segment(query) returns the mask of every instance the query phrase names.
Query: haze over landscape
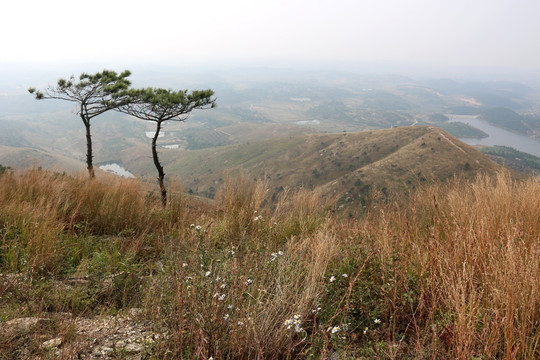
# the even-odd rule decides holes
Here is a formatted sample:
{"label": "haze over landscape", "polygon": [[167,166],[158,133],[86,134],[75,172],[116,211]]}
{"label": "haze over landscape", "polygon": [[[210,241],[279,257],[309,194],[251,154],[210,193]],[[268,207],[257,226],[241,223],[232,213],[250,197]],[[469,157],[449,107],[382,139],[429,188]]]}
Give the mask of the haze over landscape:
{"label": "haze over landscape", "polygon": [[[540,2],[531,0],[380,1],[324,0],[93,1],[33,0],[5,2],[0,13],[2,48],[0,52],[0,359],[311,359],[540,359],[540,90]],[[95,117],[87,117],[78,94],[90,96]]]}
{"label": "haze over landscape", "polygon": [[[320,173],[342,174],[365,184],[363,170],[367,165],[377,169],[366,185],[393,188],[396,183],[414,184],[419,178],[442,179],[451,176],[423,167],[416,151],[404,156],[400,146],[378,153],[376,161],[370,156],[343,172],[337,159],[329,169],[315,158],[303,176],[281,177],[288,171],[271,170],[272,152],[260,158],[262,166],[250,166],[253,149],[234,146],[255,142],[255,148],[274,147],[274,139],[330,133],[354,132],[408,126],[438,127],[475,147],[496,162],[525,173],[538,173],[540,164],[540,84],[540,49],[535,45],[540,29],[535,17],[540,5],[529,1],[459,1],[444,3],[417,0],[408,2],[384,1],[373,3],[350,1],[290,1],[181,3],[162,1],[149,4],[99,1],[90,6],[64,1],[18,3],[8,4],[0,30],[10,34],[0,55],[0,163],[17,169],[36,165],[72,173],[84,168],[84,132],[73,113],[72,103],[57,101],[35,101],[27,92],[28,87],[44,88],[63,77],[110,68],[118,71],[130,69],[133,86],[154,86],[172,89],[214,89],[218,108],[203,112],[195,111],[185,123],[165,122],[157,144],[168,175],[179,176],[190,192],[212,198],[225,171],[244,170],[255,176],[269,176],[269,170],[281,176],[272,179],[272,186],[328,186],[336,180]],[[92,120],[96,165],[125,176],[150,177],[154,171],[148,150],[154,124],[111,112]],[[392,164],[410,175],[403,177],[378,164],[389,157],[400,158],[400,164]],[[450,152],[437,152],[437,146],[431,146],[433,158],[441,164],[460,157]],[[288,157],[296,158],[292,149],[293,143],[281,143]],[[484,161],[470,159],[454,165],[479,164]],[[391,131],[377,140],[383,142],[393,136]],[[216,163],[216,153],[229,155]],[[293,161],[288,164],[293,169],[299,164]],[[344,199],[347,189],[340,190]]]}
{"label": "haze over landscape", "polygon": [[234,1],[178,2],[159,0],[152,3],[97,0],[90,5],[71,1],[53,0],[45,3],[40,1],[10,2],[3,7],[0,31],[5,34],[0,63],[22,62],[26,63],[71,65],[79,63],[94,63],[98,68],[170,65],[179,66],[235,64],[265,66],[286,66],[291,63],[301,67],[318,65],[348,66],[370,72],[370,67],[389,71],[414,69],[418,71],[425,69],[443,70],[450,74],[464,71],[490,73],[540,73],[540,51],[536,45],[540,31],[536,16],[540,11],[538,2],[525,0],[467,1],[438,2],[423,0],[406,1],[386,0],[374,2],[345,0],[327,1]]}

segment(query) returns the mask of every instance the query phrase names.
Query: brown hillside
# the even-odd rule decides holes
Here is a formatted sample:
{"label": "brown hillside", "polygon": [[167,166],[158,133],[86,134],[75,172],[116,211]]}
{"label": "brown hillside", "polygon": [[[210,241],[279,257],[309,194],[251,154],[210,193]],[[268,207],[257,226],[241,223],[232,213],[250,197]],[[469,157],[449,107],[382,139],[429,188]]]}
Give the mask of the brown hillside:
{"label": "brown hillside", "polygon": [[75,160],[71,157],[52,153],[34,148],[24,147],[16,147],[0,145],[0,164],[11,167],[15,169],[25,169],[33,167],[40,167],[56,171],[65,171],[69,173],[74,173],[86,170],[86,165],[84,162]]}
{"label": "brown hillside", "polygon": [[234,173],[240,170],[247,172],[250,176],[266,178],[276,193],[285,187],[296,187],[319,188],[324,195],[336,195],[341,201],[353,205],[365,199],[371,188],[377,188],[385,193],[414,187],[421,183],[451,178],[455,175],[472,178],[480,172],[493,173],[501,167],[474,149],[439,128],[423,126],[416,126],[382,130],[336,134],[318,134],[194,151],[183,152],[181,158],[173,158],[168,154],[163,154],[167,173],[179,176],[187,189],[211,196],[223,180],[225,170]]}

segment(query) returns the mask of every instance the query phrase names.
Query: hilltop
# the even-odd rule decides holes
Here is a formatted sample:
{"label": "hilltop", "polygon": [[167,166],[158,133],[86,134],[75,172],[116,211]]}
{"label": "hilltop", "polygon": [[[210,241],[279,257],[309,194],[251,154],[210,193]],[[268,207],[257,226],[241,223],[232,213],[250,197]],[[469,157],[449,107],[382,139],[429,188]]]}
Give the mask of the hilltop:
{"label": "hilltop", "polygon": [[357,205],[365,200],[371,188],[375,188],[386,194],[396,191],[410,190],[421,183],[448,179],[455,176],[471,179],[481,172],[492,174],[502,168],[477,151],[439,128],[428,126],[415,126],[390,129],[336,134],[314,134],[233,145],[194,151],[185,151],[178,156],[172,151],[163,151],[163,157],[167,172],[178,176],[188,191],[212,197],[228,172],[234,174],[243,171],[253,178],[266,179],[275,196],[286,187],[295,188],[320,189],[322,196],[337,196],[342,204]]}
{"label": "hilltop", "polygon": [[[226,177],[243,171],[251,178],[266,179],[274,201],[285,188],[318,190],[321,196],[338,200],[338,205],[353,209],[360,209],[372,195],[372,190],[377,190],[383,197],[413,189],[420,184],[448,179],[454,176],[472,180],[478,173],[492,174],[503,168],[472,147],[465,144],[442,129],[431,126],[409,126],[390,129],[335,133],[301,133],[295,136],[295,128],[281,125],[248,126],[244,125],[239,128],[248,130],[244,139],[238,135],[240,130],[231,127],[227,128],[226,137],[234,140],[234,144],[189,150],[160,148],[160,154],[168,177],[179,179],[187,192],[213,198]],[[82,171],[85,167],[80,153],[77,159],[54,152],[27,147],[0,146],[0,163],[15,168],[25,168],[36,166],[71,173]],[[108,155],[139,176],[154,178],[155,172],[147,149],[148,145],[138,139],[132,146],[108,151]]]}

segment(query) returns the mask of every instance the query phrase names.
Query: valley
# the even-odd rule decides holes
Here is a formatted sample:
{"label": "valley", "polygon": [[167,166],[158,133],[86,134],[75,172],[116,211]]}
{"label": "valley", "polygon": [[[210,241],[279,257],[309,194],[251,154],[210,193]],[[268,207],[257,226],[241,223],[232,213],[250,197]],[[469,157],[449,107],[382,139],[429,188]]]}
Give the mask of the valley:
{"label": "valley", "polygon": [[[417,79],[401,76],[379,76],[340,72],[289,71],[253,69],[247,71],[235,70],[203,77],[204,82],[190,83],[191,77],[181,72],[170,74],[169,83],[186,78],[185,86],[210,87],[216,91],[218,107],[209,111],[196,111],[184,122],[166,122],[157,141],[167,176],[180,178],[187,191],[212,198],[227,173],[246,172],[249,176],[267,179],[276,194],[286,187],[318,189],[328,196],[334,194],[352,207],[365,202],[370,189],[378,189],[387,193],[408,189],[424,182],[450,178],[455,175],[472,178],[479,172],[492,172],[498,167],[482,155],[453,137],[467,138],[472,137],[491,139],[486,136],[508,119],[507,130],[498,130],[530,142],[528,153],[538,154],[537,135],[540,130],[540,114],[536,88],[509,82],[475,82],[429,79]],[[85,170],[84,128],[68,105],[55,101],[36,101],[28,94],[12,90],[0,98],[0,164],[16,169],[34,166],[74,173]],[[137,177],[151,179],[156,176],[150,153],[150,142],[154,132],[154,124],[109,111],[93,121],[94,162],[99,166],[116,164]],[[463,123],[467,117],[478,117],[491,128],[483,132],[480,125]]]}

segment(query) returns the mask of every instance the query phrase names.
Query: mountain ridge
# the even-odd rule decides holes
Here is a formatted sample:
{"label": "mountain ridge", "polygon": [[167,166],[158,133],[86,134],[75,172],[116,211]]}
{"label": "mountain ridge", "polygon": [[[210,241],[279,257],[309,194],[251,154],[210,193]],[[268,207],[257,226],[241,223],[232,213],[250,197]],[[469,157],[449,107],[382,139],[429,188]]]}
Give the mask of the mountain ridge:
{"label": "mountain ridge", "polygon": [[171,150],[163,152],[166,174],[178,176],[189,191],[212,197],[226,172],[233,174],[245,171],[250,177],[266,179],[275,193],[286,187],[315,189],[319,188],[325,195],[340,194],[341,198],[354,198],[353,204],[365,198],[371,188],[378,188],[385,192],[405,190],[427,181],[445,180],[455,176],[473,178],[479,173],[492,174],[503,168],[475,149],[467,145],[443,130],[432,126],[416,126],[390,129],[336,134],[315,134],[225,146],[217,148],[183,152],[178,158]]}
{"label": "mountain ridge", "polygon": [[[493,174],[503,168],[474,148],[462,142],[442,129],[432,126],[407,126],[388,129],[357,132],[303,134],[299,136],[289,136],[259,141],[254,141],[196,150],[159,149],[167,177],[178,177],[186,191],[211,198],[215,195],[228,174],[234,176],[242,171],[251,178],[267,180],[271,198],[275,197],[286,188],[303,188],[320,191],[324,197],[337,197],[338,204],[353,208],[364,205],[375,189],[385,197],[412,189],[423,183],[450,179],[455,176],[472,179],[480,173]],[[61,154],[54,154],[40,149],[0,146],[0,163],[15,168],[40,166],[58,171],[77,172],[85,169],[83,162]],[[117,153],[124,167],[142,177],[155,177],[155,170],[143,148],[138,147]]]}

